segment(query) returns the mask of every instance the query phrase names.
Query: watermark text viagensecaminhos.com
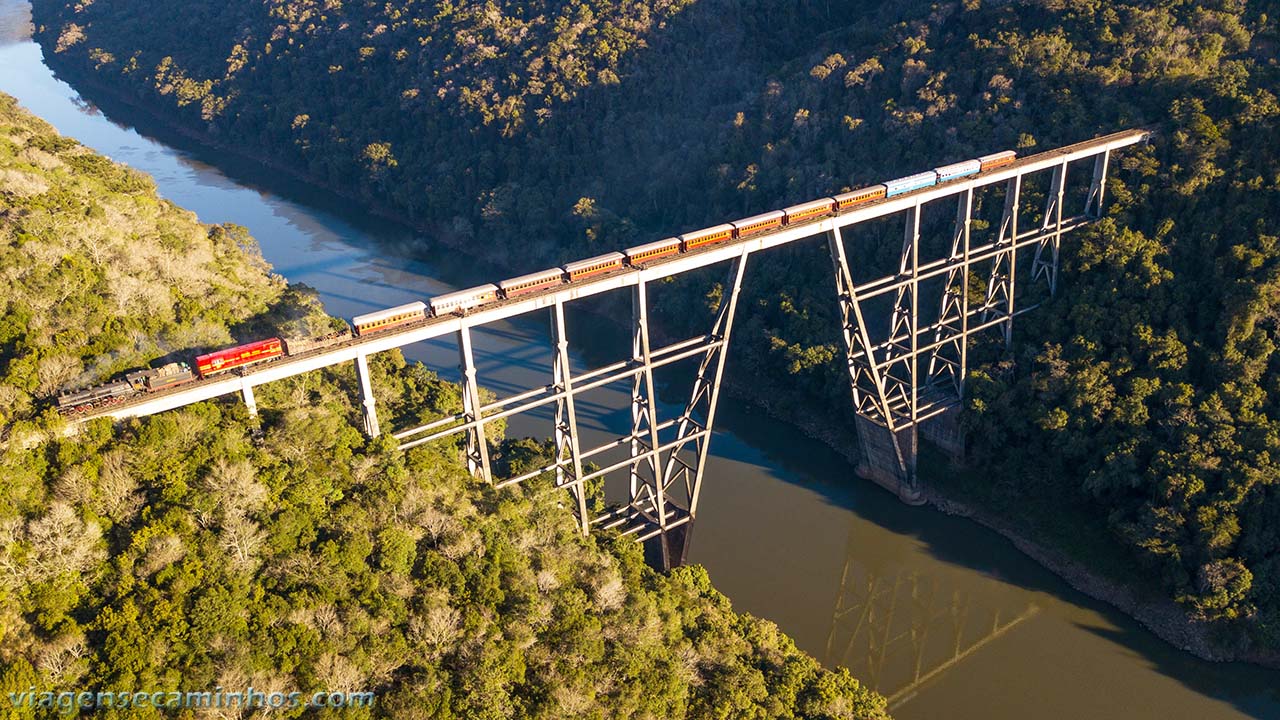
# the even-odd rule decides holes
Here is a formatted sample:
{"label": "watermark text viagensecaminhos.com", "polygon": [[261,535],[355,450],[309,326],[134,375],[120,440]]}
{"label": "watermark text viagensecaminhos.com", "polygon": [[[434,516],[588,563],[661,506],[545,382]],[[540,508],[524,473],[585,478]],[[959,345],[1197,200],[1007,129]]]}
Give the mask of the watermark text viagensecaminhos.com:
{"label": "watermark text viagensecaminhos.com", "polygon": [[7,693],[12,708],[55,709],[70,713],[86,710],[114,708],[148,708],[171,709],[198,708],[233,709],[278,709],[303,707],[326,708],[371,707],[374,702],[374,693],[366,691],[321,691],[312,693],[257,690],[251,686],[242,690],[229,690],[219,686],[210,691],[39,691],[33,686],[25,691]]}

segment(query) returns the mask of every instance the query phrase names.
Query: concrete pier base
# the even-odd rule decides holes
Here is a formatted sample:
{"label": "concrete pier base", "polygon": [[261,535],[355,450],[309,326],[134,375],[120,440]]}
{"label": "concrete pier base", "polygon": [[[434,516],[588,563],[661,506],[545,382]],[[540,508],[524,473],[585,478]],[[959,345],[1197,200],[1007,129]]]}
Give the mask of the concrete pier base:
{"label": "concrete pier base", "polygon": [[916,471],[918,448],[917,427],[910,426],[893,432],[859,415],[855,421],[860,445],[861,459],[856,471],[859,476],[869,479],[894,493],[905,503],[911,505],[920,505],[925,502]]}
{"label": "concrete pier base", "polygon": [[964,435],[960,424],[961,408],[957,406],[951,408],[942,414],[923,422],[920,426],[920,433],[927,442],[943,451],[955,464],[963,464],[965,455],[965,446]]}
{"label": "concrete pier base", "polygon": [[665,571],[681,566],[685,564],[693,530],[692,520],[644,542],[644,555],[646,564],[655,569]]}

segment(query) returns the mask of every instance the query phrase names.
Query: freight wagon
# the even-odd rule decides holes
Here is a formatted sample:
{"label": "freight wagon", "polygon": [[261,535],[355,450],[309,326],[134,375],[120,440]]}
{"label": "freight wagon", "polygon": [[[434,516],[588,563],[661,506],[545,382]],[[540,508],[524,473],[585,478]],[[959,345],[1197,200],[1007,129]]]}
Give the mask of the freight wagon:
{"label": "freight wagon", "polygon": [[294,356],[314,350],[339,344],[350,340],[352,336],[350,329],[345,329],[315,337],[283,338],[285,356]]}
{"label": "freight wagon", "polygon": [[127,374],[126,379],[135,390],[153,392],[185,383],[194,380],[196,377],[187,364],[182,362],[174,362],[155,369],[150,369]]}

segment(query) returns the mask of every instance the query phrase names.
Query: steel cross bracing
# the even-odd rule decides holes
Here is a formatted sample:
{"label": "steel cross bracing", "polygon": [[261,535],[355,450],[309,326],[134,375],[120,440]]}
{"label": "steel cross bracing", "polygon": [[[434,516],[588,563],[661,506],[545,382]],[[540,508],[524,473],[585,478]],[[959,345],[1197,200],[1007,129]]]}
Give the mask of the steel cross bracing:
{"label": "steel cross bracing", "polygon": [[[833,264],[849,376],[857,415],[862,421],[889,431],[892,461],[905,484],[914,483],[914,434],[916,426],[955,407],[964,391],[969,340],[979,332],[997,328],[1008,341],[1014,317],[1035,307],[1019,305],[1018,251],[1034,249],[1030,277],[1022,281],[1056,291],[1061,236],[1101,216],[1111,152],[1146,140],[1148,131],[1134,129],[1023,158],[1001,168],[857,206],[839,214],[676,255],[512,299],[496,301],[463,315],[452,315],[323,348],[136,398],[77,417],[76,422],[99,416],[121,418],[151,414],[227,394],[241,393],[253,413],[254,386],[349,361],[356,365],[364,428],[371,437],[380,433],[367,356],[452,334],[458,338],[463,387],[463,412],[394,434],[404,448],[462,433],[469,470],[502,486],[553,471],[556,484],[573,492],[582,528],[611,527],[641,539],[663,537],[695,516],[738,295],[750,254],[825,235]],[[545,308],[552,314],[553,383],[500,400],[484,403],[472,351],[472,329]],[[708,334],[653,349],[650,342],[647,288],[651,282],[719,263],[729,263],[730,274],[718,313]],[[571,373],[563,308],[572,301],[628,287],[633,295],[633,345],[630,359],[575,376]],[[554,465],[513,478],[493,478],[485,429],[491,422],[554,403]],[[903,243],[895,274],[857,284],[845,249],[846,231],[861,223],[902,213],[905,217]],[[598,448],[581,447],[574,398],[614,382],[632,386],[631,431]],[[653,370],[694,357],[699,364],[692,393],[679,417],[658,419]],[[958,203],[947,256],[930,260],[921,258],[923,210],[949,198]],[[628,474],[629,503],[601,517],[587,515],[585,485],[614,471]],[[1003,189],[1004,209],[993,238],[975,243],[972,230],[977,192]],[[1018,226],[1026,177],[1045,172],[1053,174],[1039,226],[1024,230]],[[1066,214],[1065,188],[1075,166],[1093,160],[1085,202],[1079,214]],[[875,331],[882,318],[867,313],[867,303],[883,296],[891,303],[886,333]],[[586,470],[606,450],[628,447],[626,459]],[[971,301],[974,278],[986,282],[982,301]],[[941,296],[924,298],[924,285],[942,284]],[[937,308],[936,316],[921,314],[925,307]]]}
{"label": "steel cross bracing", "polygon": [[[933,388],[944,375],[958,395],[963,389],[965,358],[964,338],[980,331],[998,327],[1007,336],[1012,318],[1035,307],[1017,308],[1013,305],[1016,250],[1036,247],[1032,280],[1043,279],[1052,293],[1056,288],[1058,249],[1061,235],[1085,225],[1090,218],[1083,214],[1062,218],[1060,189],[1050,196],[1044,227],[1018,234],[1012,202],[1006,203],[997,237],[989,243],[973,247],[970,234],[973,189],[961,193],[950,254],[945,258],[922,265],[918,262],[918,209],[909,213],[900,274],[854,286],[850,273],[839,227],[828,235],[844,325],[848,360],[858,411],[875,416],[878,422],[900,424],[905,421],[920,421],[936,411],[922,408],[913,416],[904,403],[911,396],[912,356],[929,358],[928,387]],[[874,344],[862,309],[867,301],[889,293],[896,295],[888,337]],[[945,275],[937,320],[921,326],[917,309],[920,282]],[[969,306],[969,271],[990,263],[985,301],[978,307]],[[1019,196],[1020,178],[1010,180],[1007,198]],[[1055,170],[1054,188],[1064,169]]]}
{"label": "steel cross bracing", "polygon": [[[546,473],[554,473],[556,486],[571,490],[584,533],[594,526],[617,530],[638,540],[665,539],[670,532],[693,521],[699,495],[736,306],[745,272],[747,252],[732,260],[725,290],[709,333],[653,350],[650,344],[647,281],[633,285],[633,335],[631,359],[577,375],[571,371],[563,301],[552,304],[553,383],[484,405],[480,401],[480,387],[471,358],[469,331],[460,331],[464,411],[394,434],[404,449],[463,433],[470,472],[500,487],[522,482]],[[552,464],[509,478],[493,477],[483,430],[486,423],[553,404],[555,456]],[[575,397],[617,382],[628,382],[631,387],[631,433],[585,449],[575,409]],[[694,357],[699,363],[690,396],[679,415],[662,421],[658,416],[654,370]],[[629,479],[628,502],[594,516],[588,512],[585,484],[615,472],[627,471]],[[624,445],[629,448],[628,458],[588,471],[584,470],[584,462]],[[677,546],[663,551],[679,554]]]}
{"label": "steel cross bracing", "polygon": [[[839,304],[847,366],[855,408],[861,418],[883,429],[878,463],[896,465],[885,470],[905,487],[904,497],[918,492],[914,475],[914,440],[901,434],[957,407],[963,396],[967,372],[969,340],[978,333],[998,329],[1006,344],[1011,343],[1013,318],[1036,307],[1017,304],[1023,296],[1018,266],[1020,251],[1034,249],[1028,281],[1051,297],[1057,290],[1061,236],[1100,216],[1111,147],[1083,157],[1062,153],[1056,159],[982,183],[974,183],[950,193],[957,205],[947,256],[927,262],[921,259],[921,209],[928,198],[918,197],[904,208],[904,237],[896,274],[858,284],[853,281],[841,226],[833,227],[827,235]],[[1003,182],[1003,208],[993,236],[987,242],[975,244],[972,231],[976,191]],[[1027,177],[1040,171],[1051,174],[1038,228],[1021,229],[1020,218],[1025,212],[1024,185]],[[1085,201],[1078,214],[1065,215],[1067,179],[1073,162],[1094,158]],[[922,319],[921,283],[942,278],[936,316],[927,322]],[[866,303],[883,296],[893,297],[885,333],[877,333],[874,328],[885,320],[872,317]],[[971,278],[986,276],[982,303],[971,303]],[[864,446],[876,444],[860,433]]]}

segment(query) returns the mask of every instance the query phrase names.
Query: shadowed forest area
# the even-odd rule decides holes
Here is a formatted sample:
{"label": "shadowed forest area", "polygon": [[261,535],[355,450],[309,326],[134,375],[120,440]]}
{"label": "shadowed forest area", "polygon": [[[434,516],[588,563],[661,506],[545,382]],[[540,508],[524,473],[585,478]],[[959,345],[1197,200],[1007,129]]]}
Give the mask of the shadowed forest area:
{"label": "shadowed forest area", "polygon": [[[540,2],[196,2],[35,0],[36,31],[52,64],[131,99],[217,144],[262,157],[431,231],[458,248],[525,271],[1009,147],[1025,154],[1136,125],[1159,130],[1151,146],[1124,153],[1106,218],[1064,244],[1062,291],[1018,327],[1013,348],[980,347],[965,416],[973,476],[965,489],[1028,524],[1064,514],[1078,522],[1077,534],[1104,538],[1143,586],[1182,605],[1190,621],[1208,625],[1224,655],[1255,656],[1280,649],[1280,500],[1274,456],[1280,448],[1280,367],[1275,352],[1280,325],[1280,164],[1277,157],[1277,26],[1265,3],[1118,0],[802,2],[547,0]],[[826,256],[798,249],[765,257],[749,278],[734,368],[761,388],[795,386],[834,423],[849,423],[851,413]],[[717,302],[689,291],[663,308],[669,326],[679,328],[681,304]],[[865,260],[898,241],[888,234],[859,248]]]}

